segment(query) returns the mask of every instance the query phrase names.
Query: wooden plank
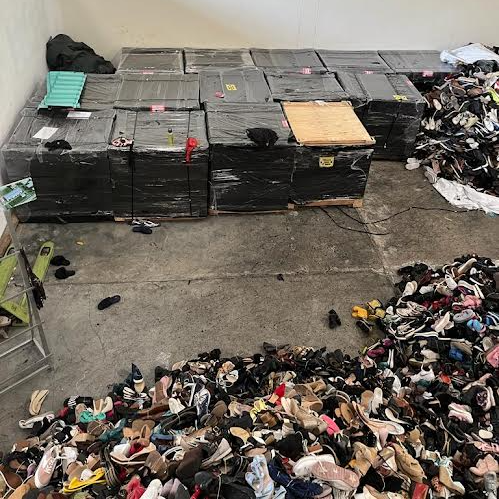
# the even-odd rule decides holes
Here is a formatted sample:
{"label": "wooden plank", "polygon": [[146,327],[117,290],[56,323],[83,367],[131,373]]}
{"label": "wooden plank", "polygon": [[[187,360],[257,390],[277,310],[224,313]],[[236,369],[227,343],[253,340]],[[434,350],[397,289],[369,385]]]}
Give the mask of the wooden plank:
{"label": "wooden plank", "polygon": [[302,145],[317,146],[325,146],[344,145],[348,146],[359,145],[372,145],[376,142],[369,134],[360,121],[349,102],[284,102],[283,106],[287,119],[297,141]]}
{"label": "wooden plank", "polygon": [[129,223],[136,219],[140,220],[141,219],[147,220],[158,223],[165,222],[197,221],[206,219],[206,217],[146,217],[137,218],[135,217],[114,217],[114,221],[118,223]]}
{"label": "wooden plank", "polygon": [[[5,227],[1,236],[0,237],[0,256],[4,256],[6,251],[10,245],[12,241],[11,236],[9,232],[8,227]],[[12,222],[16,230],[19,223],[18,219],[14,213],[12,213]]]}
{"label": "wooden plank", "polygon": [[288,213],[293,210],[293,208],[289,209],[282,210],[257,211],[245,211],[247,212],[239,211],[233,211],[217,210],[209,209],[207,213],[211,216],[226,215],[254,215],[277,214],[284,214]]}
{"label": "wooden plank", "polygon": [[303,204],[295,204],[296,208],[307,207],[318,207],[341,206],[348,206],[356,208],[359,208],[363,206],[363,199],[343,199],[339,199],[321,200],[307,202]]}

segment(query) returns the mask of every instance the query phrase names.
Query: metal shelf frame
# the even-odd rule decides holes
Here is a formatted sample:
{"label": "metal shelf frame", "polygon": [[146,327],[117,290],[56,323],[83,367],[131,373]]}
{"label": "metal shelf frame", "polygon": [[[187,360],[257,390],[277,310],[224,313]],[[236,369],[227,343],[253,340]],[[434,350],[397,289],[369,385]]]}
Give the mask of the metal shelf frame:
{"label": "metal shelf frame", "polygon": [[[10,211],[4,212],[14,251],[2,257],[0,261],[15,255],[22,277],[23,289],[19,292],[0,300],[0,304],[26,293],[30,320],[27,326],[15,332],[7,338],[0,340],[0,361],[5,364],[8,357],[14,354],[21,349],[30,345],[34,346],[41,357],[27,366],[15,370],[11,373],[6,373],[6,377],[0,380],[0,395],[18,386],[44,371],[52,369],[52,357],[37,306],[32,292],[34,288],[30,282],[24,259],[21,254],[21,244],[16,232]],[[22,341],[13,342],[17,339]]]}

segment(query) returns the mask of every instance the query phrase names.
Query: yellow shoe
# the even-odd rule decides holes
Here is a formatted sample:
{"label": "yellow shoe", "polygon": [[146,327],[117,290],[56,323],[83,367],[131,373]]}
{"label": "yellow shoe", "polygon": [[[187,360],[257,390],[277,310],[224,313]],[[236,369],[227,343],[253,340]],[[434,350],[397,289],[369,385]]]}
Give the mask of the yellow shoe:
{"label": "yellow shoe", "polygon": [[359,306],[354,306],[352,309],[352,317],[360,319],[367,319],[369,314],[368,315],[368,311],[366,309]]}

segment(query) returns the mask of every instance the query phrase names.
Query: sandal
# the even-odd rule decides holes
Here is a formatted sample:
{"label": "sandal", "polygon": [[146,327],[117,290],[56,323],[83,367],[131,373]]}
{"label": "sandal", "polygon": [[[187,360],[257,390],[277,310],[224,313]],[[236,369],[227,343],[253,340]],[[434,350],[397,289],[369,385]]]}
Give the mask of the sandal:
{"label": "sandal", "polygon": [[39,415],[42,405],[48,394],[50,390],[36,390],[32,393],[29,408],[29,412],[31,416],[35,416]]}

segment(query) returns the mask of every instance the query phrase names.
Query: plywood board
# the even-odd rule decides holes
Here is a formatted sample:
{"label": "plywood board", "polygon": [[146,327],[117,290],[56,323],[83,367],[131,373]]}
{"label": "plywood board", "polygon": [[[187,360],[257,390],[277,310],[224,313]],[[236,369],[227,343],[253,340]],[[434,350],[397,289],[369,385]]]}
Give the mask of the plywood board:
{"label": "plywood board", "polygon": [[356,115],[350,103],[346,102],[284,102],[283,106],[287,119],[297,141],[302,145],[317,146],[334,146],[373,145],[375,142]]}

